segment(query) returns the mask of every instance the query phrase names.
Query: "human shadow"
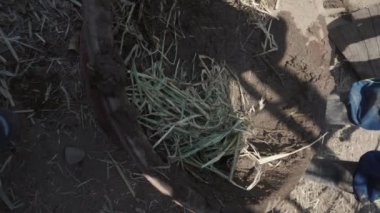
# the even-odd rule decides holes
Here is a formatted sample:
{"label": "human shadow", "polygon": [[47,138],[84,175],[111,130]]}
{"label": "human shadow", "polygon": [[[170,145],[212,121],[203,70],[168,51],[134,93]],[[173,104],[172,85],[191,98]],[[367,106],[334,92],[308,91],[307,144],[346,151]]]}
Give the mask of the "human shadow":
{"label": "human shadow", "polygon": [[[260,99],[265,98],[265,106],[263,110],[256,113],[252,119],[257,130],[264,135],[270,132],[283,131],[285,136],[291,140],[286,141],[290,148],[292,145],[301,146],[306,145],[319,137],[321,132],[326,131],[324,115],[326,102],[325,95],[328,89],[323,89],[334,83],[327,68],[313,62],[317,57],[322,62],[329,59],[317,54],[325,48],[316,43],[306,46],[308,39],[295,30],[294,26],[288,24],[291,19],[290,14],[281,14],[278,20],[273,19],[270,32],[274,37],[278,47],[277,52],[262,54],[263,50],[262,41],[268,37],[252,21],[252,10],[240,8],[220,0],[202,1],[178,1],[181,12],[180,24],[182,31],[191,36],[185,37],[178,41],[178,51],[177,56],[186,63],[191,64],[196,54],[209,56],[220,62],[225,62],[238,78],[243,89],[249,96],[250,104],[255,105]],[[284,195],[291,191],[308,166],[308,162],[311,157],[309,153],[299,154],[299,159],[290,158],[289,164],[284,165],[286,172],[272,173],[261,181],[259,187],[249,192],[245,192],[233,186],[225,186],[219,189],[230,192],[227,194],[218,194],[222,199],[237,205],[243,202],[251,209],[265,208],[266,203],[262,198],[267,198],[277,191],[279,195]],[[294,48],[291,56],[287,50],[287,45],[291,39],[299,42]],[[286,147],[274,145],[274,150],[278,152],[286,151]],[[315,52],[306,61],[304,55],[310,55],[311,48],[316,48]],[[212,180],[215,186],[220,187],[220,181]],[[330,133],[323,139],[327,141],[332,134]],[[319,149],[313,146],[314,151]],[[259,207],[254,207],[258,203]]]}
{"label": "human shadow", "polygon": [[[193,58],[197,55],[206,55],[220,62],[225,62],[230,69],[239,80],[241,87],[248,96],[249,107],[253,106],[256,110],[251,119],[257,136],[264,139],[268,136],[273,136],[271,142],[262,147],[274,153],[290,152],[297,148],[307,145],[329,129],[325,126],[325,118],[326,96],[331,92],[336,80],[331,75],[329,71],[330,54],[328,45],[324,46],[321,42],[311,41],[296,29],[290,13],[280,13],[278,18],[261,25],[253,15],[258,13],[249,8],[245,8],[238,5],[221,0],[212,0],[208,1],[196,0],[191,1],[179,0],[177,5],[181,12],[177,17],[179,28],[171,29],[174,35],[166,37],[168,41],[178,39],[177,50],[172,54],[183,62],[183,68],[192,71],[196,65]],[[209,182],[212,188],[219,189],[211,192],[212,196],[237,206],[243,203],[247,209],[259,211],[266,208],[269,200],[276,198],[271,195],[276,194],[283,197],[291,191],[305,171],[313,154],[307,151],[285,159],[279,168],[266,166],[266,170],[258,187],[251,191],[247,192],[225,183],[225,180],[215,178]],[[276,44],[277,52],[265,53],[268,49],[262,43],[269,38],[268,34],[273,35],[274,40]],[[265,107],[261,110],[258,106],[261,99],[265,100]],[[163,31],[161,26],[152,26],[154,32]],[[330,133],[323,138],[327,142],[334,132]],[[313,146],[313,152],[319,152],[320,146]],[[158,12],[157,7],[151,5],[151,10]],[[322,147],[332,153],[324,144]],[[253,140],[254,145],[261,146]],[[324,21],[318,20],[322,26]],[[169,14],[172,8],[167,8]]]}

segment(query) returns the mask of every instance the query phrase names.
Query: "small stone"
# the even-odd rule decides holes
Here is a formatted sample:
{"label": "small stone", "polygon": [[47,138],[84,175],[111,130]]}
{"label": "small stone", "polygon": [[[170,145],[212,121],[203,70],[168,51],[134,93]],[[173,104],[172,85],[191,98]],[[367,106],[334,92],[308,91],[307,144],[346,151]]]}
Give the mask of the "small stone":
{"label": "small stone", "polygon": [[66,147],[65,150],[65,158],[66,162],[72,165],[72,164],[76,164],[80,162],[84,159],[85,155],[85,152],[81,149],[74,147]]}

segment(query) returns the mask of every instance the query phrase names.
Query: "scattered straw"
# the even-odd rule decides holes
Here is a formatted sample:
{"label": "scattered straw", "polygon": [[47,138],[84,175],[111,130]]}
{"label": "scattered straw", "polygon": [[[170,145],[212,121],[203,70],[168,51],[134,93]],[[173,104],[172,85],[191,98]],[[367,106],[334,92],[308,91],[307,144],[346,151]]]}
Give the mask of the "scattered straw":
{"label": "scattered straw", "polygon": [[105,200],[106,200],[103,206],[103,209],[100,210],[100,213],[115,213],[112,201],[111,200],[108,196],[109,195],[104,195]]}
{"label": "scattered straw", "polygon": [[76,186],[74,187],[79,188],[94,180],[95,179],[91,178],[83,182],[76,185]]}
{"label": "scattered straw", "polygon": [[4,64],[8,63],[7,62],[7,61],[4,57],[0,55],[0,61]]}
{"label": "scattered straw", "polygon": [[8,157],[1,167],[0,172],[0,174],[2,174],[8,165],[11,161],[13,157],[13,155],[9,155]]}
{"label": "scattered straw", "polygon": [[257,161],[260,165],[272,162],[276,160],[279,160],[287,157],[297,153],[311,147],[312,146],[317,143],[321,141],[323,141],[324,137],[329,133],[327,132],[326,132],[316,140],[309,144],[296,150],[289,153],[285,153],[277,154],[272,156],[266,157],[258,157],[254,155],[252,155]]}
{"label": "scattered straw", "polygon": [[79,7],[83,6],[82,5],[79,1],[75,0],[68,0],[71,2],[75,5]]}
{"label": "scattered straw", "polygon": [[43,42],[44,45],[46,42],[46,41],[42,36],[37,33],[35,33],[36,37]]}
{"label": "scattered straw", "polygon": [[70,103],[70,98],[69,94],[64,86],[63,86],[61,83],[60,88],[64,94],[66,101],[68,111],[69,109],[70,111],[70,107],[71,103],[70,105],[71,101]]}
{"label": "scattered straw", "polygon": [[19,62],[19,58],[17,54],[9,40],[6,36],[1,28],[0,29],[0,35],[4,41],[9,50],[16,61]]}
{"label": "scattered straw", "polygon": [[9,90],[8,85],[4,79],[0,79],[0,94],[9,101],[10,104],[13,108],[15,105],[15,104],[13,100],[13,98]]}
{"label": "scattered straw", "polygon": [[276,10],[278,10],[280,6],[280,0],[276,0],[275,9]]}
{"label": "scattered straw", "polygon": [[16,203],[11,202],[11,201],[5,191],[2,184],[1,179],[0,181],[0,198],[6,205],[10,210],[14,210],[23,206],[23,203],[16,202]]}
{"label": "scattered straw", "polygon": [[256,13],[258,12],[263,14],[267,16],[273,17],[273,16],[270,11],[269,12],[267,0],[239,0],[239,3],[244,6],[250,8],[252,8]]}
{"label": "scattered straw", "polygon": [[117,162],[115,161],[110,153],[108,153],[109,156],[112,162],[117,170],[123,181],[134,198],[136,195],[131,184],[129,182],[121,168]]}
{"label": "scattered straw", "polygon": [[262,47],[263,51],[262,52],[255,55],[254,57],[261,56],[278,50],[278,46],[274,38],[273,34],[270,33],[271,28],[273,19],[272,21],[271,19],[268,23],[261,22],[257,22],[256,25],[264,34],[265,35],[265,39],[263,43],[262,42]]}
{"label": "scattered straw", "polygon": [[46,90],[44,97],[44,102],[48,101],[48,100],[50,96],[50,94],[52,90],[52,85],[50,82]]}
{"label": "scattered straw", "polygon": [[18,114],[27,113],[32,113],[35,111],[32,109],[27,109],[23,110],[14,110],[13,112]]}
{"label": "scattered straw", "polygon": [[[211,58],[204,56],[198,56],[198,62],[203,68],[200,78],[201,84],[196,84],[186,83],[185,79],[181,81],[167,77],[163,72],[162,62],[153,63],[151,67],[142,72],[138,72],[135,65],[129,73],[134,84],[127,88],[127,94],[131,101],[141,110],[142,114],[139,120],[142,125],[151,131],[150,138],[154,139],[159,136],[153,147],[158,151],[167,154],[171,163],[182,162],[198,167],[216,171],[215,165],[223,158],[227,156],[238,155],[241,145],[239,136],[245,128],[243,120],[234,112],[229,102],[228,82],[232,79],[226,67],[218,64]],[[165,51],[158,51],[157,54],[161,54]],[[160,57],[165,61],[164,57]]]}

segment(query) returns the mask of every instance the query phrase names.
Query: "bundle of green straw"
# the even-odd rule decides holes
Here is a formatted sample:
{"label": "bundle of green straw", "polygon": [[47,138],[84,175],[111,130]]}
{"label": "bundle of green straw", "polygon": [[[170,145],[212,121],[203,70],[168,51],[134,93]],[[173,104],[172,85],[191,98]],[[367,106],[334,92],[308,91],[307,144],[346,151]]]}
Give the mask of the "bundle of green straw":
{"label": "bundle of green straw", "polygon": [[189,165],[201,168],[205,168],[220,174],[220,170],[216,169],[215,164],[223,158],[232,159],[233,164],[230,164],[230,174],[223,176],[231,178],[240,151],[243,131],[245,127],[243,121],[233,109],[230,102],[229,91],[229,81],[234,79],[227,68],[216,63],[212,59],[205,56],[198,56],[199,64],[202,67],[198,83],[188,82],[184,79],[190,79],[186,74],[182,74],[183,78],[179,79],[170,78],[165,75],[162,63],[153,62],[151,67],[143,71],[137,70],[134,63],[128,72],[133,83],[126,89],[129,100],[135,104],[140,112],[139,121],[141,125],[145,127],[155,150],[160,153],[166,155],[169,163],[180,163],[185,166]]}

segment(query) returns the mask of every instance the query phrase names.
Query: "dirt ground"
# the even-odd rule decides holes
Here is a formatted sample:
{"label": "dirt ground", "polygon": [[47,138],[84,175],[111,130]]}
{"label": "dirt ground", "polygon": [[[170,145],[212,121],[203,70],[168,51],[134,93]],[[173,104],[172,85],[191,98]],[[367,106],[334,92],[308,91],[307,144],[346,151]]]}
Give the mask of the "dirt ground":
{"label": "dirt ground", "polygon": [[[317,0],[300,2],[296,0],[281,1],[278,9],[271,13],[277,17],[272,20],[271,32],[279,49],[272,53],[260,55],[263,51],[264,33],[252,20],[252,10],[240,7],[235,1],[185,1],[179,1],[175,8],[181,11],[179,19],[184,36],[178,43],[178,57],[190,66],[195,53],[209,56],[227,64],[238,77],[251,106],[258,106],[261,99],[265,99],[265,108],[253,115],[254,136],[250,141],[263,156],[292,151],[310,143],[327,131],[331,132],[323,141],[328,146],[318,146],[265,166],[261,182],[249,193],[229,185],[218,177],[207,179],[209,188],[218,190],[210,193],[223,203],[230,205],[245,205],[250,211],[305,212],[355,212],[356,205],[353,196],[304,180],[299,181],[313,154],[336,157],[347,160],[357,160],[362,153],[376,147],[376,143],[364,143],[360,141],[377,141],[379,135],[372,132],[330,129],[324,125],[325,97],[333,91],[345,92],[352,79],[343,74],[343,70],[338,68],[332,73],[330,69],[333,53],[327,35],[327,26],[331,16],[326,18],[325,2]],[[5,150],[0,153],[1,160],[11,159],[0,176],[5,190],[14,203],[23,204],[12,212],[187,212],[151,188],[141,175],[128,155],[105,136],[97,125],[83,90],[79,73],[79,56],[77,52],[68,48],[79,32],[82,21],[80,1],[9,1],[0,2],[0,28],[16,53],[16,58],[3,38],[0,43],[1,69],[11,72],[14,76],[0,76],[6,81],[16,106],[11,106],[9,99],[2,98],[1,106],[18,111],[22,121],[22,127],[19,131],[20,139],[16,141],[16,153]],[[85,151],[86,157],[80,164],[70,165],[65,161],[64,151],[69,145]],[[149,23],[145,30],[153,35],[162,29],[155,18],[147,18],[145,24]],[[129,190],[121,176],[121,171],[132,186],[133,192]],[[147,6],[146,13],[155,14],[157,8]],[[0,212],[9,212],[4,204],[0,203]]]}
{"label": "dirt ground", "polygon": [[[0,55],[6,60],[1,62],[1,69],[14,73],[14,77],[4,77],[14,100],[15,106],[10,106],[9,102],[2,98],[1,103],[2,108],[10,108],[17,112],[20,117],[22,127],[16,131],[20,138],[15,141],[17,151],[13,153],[3,147],[0,155],[4,166],[7,158],[9,160],[0,176],[5,192],[18,207],[12,212],[156,212],[181,212],[173,202],[162,197],[148,185],[134,167],[132,160],[125,152],[108,140],[97,125],[83,90],[79,74],[79,56],[75,50],[68,50],[71,39],[76,37],[82,21],[80,7],[69,2],[55,1],[1,1],[0,6],[0,27],[12,45],[19,58],[18,65],[2,39],[0,46]],[[77,147],[85,151],[86,157],[80,164],[70,165],[64,160],[64,149],[69,146]],[[131,194],[112,161],[111,155],[132,185],[135,197]],[[0,202],[0,212],[10,212],[2,201]]]}
{"label": "dirt ground", "polygon": [[[340,190],[317,183],[307,179],[301,179],[299,183],[288,197],[271,207],[272,212],[374,212],[367,209],[362,208],[352,194],[340,191]],[[358,161],[361,155],[370,150],[379,150],[379,132],[365,130],[352,127],[344,127],[342,128],[326,126],[326,130],[332,132],[331,137],[325,142],[327,149],[323,148],[319,150],[316,154],[321,157],[338,159],[354,161]],[[322,15],[328,26],[340,17],[335,12],[342,12],[342,6],[344,11],[350,11],[359,9],[373,4],[380,3],[379,1],[323,1],[314,0],[304,4],[299,10],[308,11],[316,17]],[[347,62],[336,64],[337,61],[332,61],[330,71],[335,80],[335,84],[333,92],[339,94],[344,99],[352,83],[358,80],[352,69]],[[301,26],[307,26],[311,19],[301,19],[302,14],[292,13],[295,21],[304,23],[297,24],[299,29],[306,29]],[[288,1],[280,6],[281,10],[292,11],[297,1]],[[337,56],[333,53],[332,58]]]}

